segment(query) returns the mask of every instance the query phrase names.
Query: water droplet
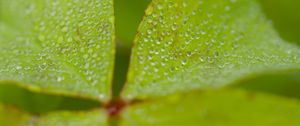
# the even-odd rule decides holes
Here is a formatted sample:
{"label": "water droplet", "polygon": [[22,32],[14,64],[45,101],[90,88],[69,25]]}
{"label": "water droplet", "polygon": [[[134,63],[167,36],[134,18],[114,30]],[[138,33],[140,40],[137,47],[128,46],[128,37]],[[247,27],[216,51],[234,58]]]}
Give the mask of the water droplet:
{"label": "water droplet", "polygon": [[163,9],[163,6],[160,4],[158,4],[157,7],[159,10]]}
{"label": "water droplet", "polygon": [[174,23],[171,28],[173,31],[177,30],[177,26],[176,23]]}
{"label": "water droplet", "polygon": [[68,42],[72,42],[72,38],[70,36],[67,40]]}
{"label": "water droplet", "polygon": [[160,70],[158,68],[154,68],[154,72],[156,73]]}
{"label": "water droplet", "polygon": [[152,32],[149,28],[147,31],[148,34],[151,34]]}
{"label": "water droplet", "polygon": [[187,55],[189,58],[192,54],[192,52],[190,51],[189,52],[188,50]]}
{"label": "water droplet", "polygon": [[147,10],[145,12],[146,15],[148,15],[152,14],[153,10],[153,6],[149,6]]}
{"label": "water droplet", "polygon": [[18,70],[22,69],[22,66],[16,66],[16,70]]}
{"label": "water droplet", "polygon": [[159,41],[157,41],[156,44],[160,45],[162,43]]}
{"label": "water droplet", "polygon": [[186,65],[187,64],[187,60],[185,59],[184,58],[181,62],[182,65]]}
{"label": "water droplet", "polygon": [[144,38],[144,42],[148,42],[148,39],[146,38]]}
{"label": "water droplet", "polygon": [[45,70],[47,67],[47,63],[43,62],[45,63],[43,63],[40,65],[39,66],[40,70]]}
{"label": "water droplet", "polygon": [[207,62],[209,63],[213,63],[214,61],[211,57],[207,57]]}
{"label": "water droplet", "polygon": [[60,82],[64,80],[64,77],[60,76],[58,78],[57,76],[57,81]]}

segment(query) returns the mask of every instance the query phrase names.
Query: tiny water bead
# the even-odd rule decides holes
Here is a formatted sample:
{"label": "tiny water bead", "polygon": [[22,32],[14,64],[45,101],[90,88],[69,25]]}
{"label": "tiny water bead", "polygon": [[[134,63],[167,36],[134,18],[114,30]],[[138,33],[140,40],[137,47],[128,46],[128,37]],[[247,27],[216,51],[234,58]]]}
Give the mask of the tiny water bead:
{"label": "tiny water bead", "polygon": [[186,65],[187,64],[187,60],[185,59],[184,58],[181,62],[182,65]]}
{"label": "tiny water bead", "polygon": [[64,80],[64,77],[57,77],[57,81],[59,82]]}
{"label": "tiny water bead", "polygon": [[187,57],[188,57],[192,56],[192,52],[190,51],[188,52],[187,53]]}

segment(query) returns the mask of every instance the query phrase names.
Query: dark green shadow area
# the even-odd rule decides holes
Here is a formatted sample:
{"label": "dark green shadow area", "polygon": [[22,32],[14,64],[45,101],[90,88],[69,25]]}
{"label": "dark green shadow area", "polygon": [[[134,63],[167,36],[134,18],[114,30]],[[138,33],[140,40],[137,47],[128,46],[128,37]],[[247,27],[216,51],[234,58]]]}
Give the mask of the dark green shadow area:
{"label": "dark green shadow area", "polygon": [[113,83],[112,92],[113,98],[118,98],[126,82],[127,72],[129,64],[131,51],[129,48],[121,47],[117,47],[116,52],[114,72],[114,76]]}
{"label": "dark green shadow area", "polygon": [[137,32],[137,29],[144,15],[144,12],[147,6],[151,1],[152,0],[114,0],[115,12],[116,34],[116,52],[113,82],[112,90],[113,98],[118,98],[123,87],[126,82],[128,66],[129,66],[131,51],[132,44],[135,36]]}
{"label": "dark green shadow area", "polygon": [[264,92],[283,96],[287,97],[300,99],[300,70],[288,70],[284,71],[279,71],[267,73],[259,75],[252,75],[251,77],[241,80],[237,82],[233,85],[230,87],[236,87],[241,88],[252,91]]}
{"label": "dark green shadow area", "polygon": [[55,94],[45,93],[32,91],[23,87],[20,87],[17,83],[11,82],[1,82],[0,85],[0,102],[5,105],[15,106],[17,108],[30,113],[37,114],[43,114],[48,112],[66,110],[74,111],[78,111],[87,110],[99,107],[101,107],[101,103],[98,101],[90,99],[77,97],[75,96],[67,96]]}
{"label": "dark green shadow area", "polygon": [[131,48],[132,42],[136,34],[137,30],[138,27],[141,21],[143,16],[144,16],[144,12],[147,6],[151,1],[152,0],[114,0],[115,15],[116,31],[116,36],[118,44],[122,44],[124,47]]}
{"label": "dark green shadow area", "polygon": [[298,44],[296,45],[300,45],[300,36],[299,38],[300,30],[300,1],[298,0],[259,0],[265,13],[266,13],[267,17],[271,19],[273,23],[274,26],[279,33],[282,38],[286,40]]}

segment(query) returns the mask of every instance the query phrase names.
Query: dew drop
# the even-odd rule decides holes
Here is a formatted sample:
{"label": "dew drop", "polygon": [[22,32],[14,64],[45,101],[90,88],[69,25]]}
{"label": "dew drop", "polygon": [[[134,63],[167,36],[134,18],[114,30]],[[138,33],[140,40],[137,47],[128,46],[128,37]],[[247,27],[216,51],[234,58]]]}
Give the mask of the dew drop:
{"label": "dew drop", "polygon": [[162,43],[159,41],[157,41],[156,44],[160,45]]}
{"label": "dew drop", "polygon": [[160,70],[158,68],[154,68],[154,72],[156,73]]}
{"label": "dew drop", "polygon": [[16,70],[19,70],[23,68],[20,66],[16,66]]}
{"label": "dew drop", "polygon": [[160,4],[158,4],[157,7],[159,10],[163,9],[163,6]]}
{"label": "dew drop", "polygon": [[70,36],[67,40],[68,42],[72,42],[72,38]]}
{"label": "dew drop", "polygon": [[189,58],[192,54],[192,52],[190,51],[189,52],[188,50],[187,55]]}
{"label": "dew drop", "polygon": [[59,76],[58,78],[57,76],[57,81],[60,82],[64,80],[64,77]]}
{"label": "dew drop", "polygon": [[145,12],[146,15],[148,15],[152,14],[153,10],[153,6],[149,6],[147,10]]}
{"label": "dew drop", "polygon": [[185,59],[184,58],[181,62],[182,65],[186,65],[187,64],[187,60]]}
{"label": "dew drop", "polygon": [[148,42],[148,39],[146,38],[144,38],[144,42]]}
{"label": "dew drop", "polygon": [[207,62],[209,63],[213,63],[214,61],[211,57],[207,57]]}
{"label": "dew drop", "polygon": [[147,31],[148,34],[151,34],[152,32],[149,28]]}
{"label": "dew drop", "polygon": [[39,64],[39,68],[42,70],[45,70],[47,67],[47,63],[43,62],[45,63],[42,63],[40,66]]}
{"label": "dew drop", "polygon": [[177,26],[176,23],[174,23],[171,28],[173,31],[177,30]]}

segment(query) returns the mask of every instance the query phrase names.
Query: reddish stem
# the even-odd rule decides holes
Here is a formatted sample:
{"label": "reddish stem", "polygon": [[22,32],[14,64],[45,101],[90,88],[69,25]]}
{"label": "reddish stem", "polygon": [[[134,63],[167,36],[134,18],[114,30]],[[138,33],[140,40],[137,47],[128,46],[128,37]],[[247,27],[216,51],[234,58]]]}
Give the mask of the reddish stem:
{"label": "reddish stem", "polygon": [[110,118],[111,117],[115,117],[120,116],[121,111],[126,107],[128,103],[123,100],[118,98],[119,99],[112,100],[107,104],[105,105],[106,111]]}

